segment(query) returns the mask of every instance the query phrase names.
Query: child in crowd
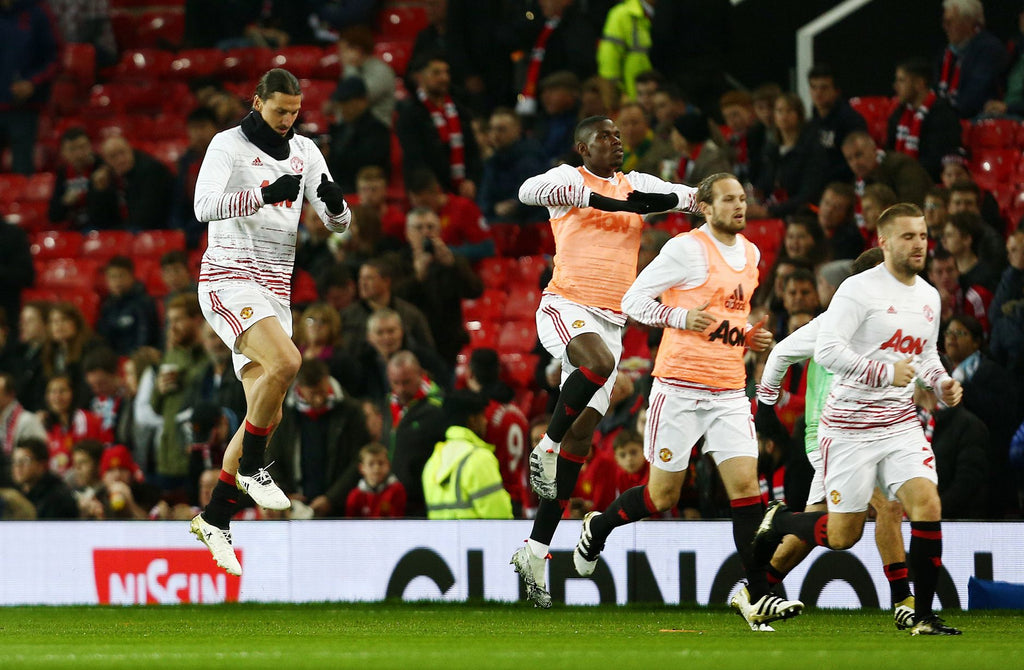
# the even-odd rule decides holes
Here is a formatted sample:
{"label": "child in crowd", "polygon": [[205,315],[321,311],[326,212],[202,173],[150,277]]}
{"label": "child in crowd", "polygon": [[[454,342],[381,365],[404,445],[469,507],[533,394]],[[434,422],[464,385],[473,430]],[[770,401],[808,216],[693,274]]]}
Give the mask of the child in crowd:
{"label": "child in crowd", "polygon": [[615,476],[617,493],[619,494],[633,487],[647,485],[649,472],[649,464],[644,457],[643,444],[643,437],[636,432],[625,430],[616,436],[613,445],[616,467]]}
{"label": "child in crowd", "polygon": [[392,472],[386,446],[375,442],[365,446],[360,450],[358,470],[362,476],[357,487],[350,492],[346,502],[346,516],[364,518],[400,518],[405,515],[406,493],[403,486]]}

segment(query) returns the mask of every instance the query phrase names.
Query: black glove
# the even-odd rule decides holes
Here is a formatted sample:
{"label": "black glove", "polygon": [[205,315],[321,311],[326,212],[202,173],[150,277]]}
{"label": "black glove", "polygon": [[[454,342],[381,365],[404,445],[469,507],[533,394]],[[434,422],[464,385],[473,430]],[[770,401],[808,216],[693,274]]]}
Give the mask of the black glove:
{"label": "black glove", "polygon": [[638,205],[624,200],[619,200],[600,195],[592,192],[589,202],[590,207],[604,211],[615,212],[620,211],[640,213]]}
{"label": "black glove", "polygon": [[273,183],[262,188],[263,199],[265,204],[274,204],[285,201],[296,201],[299,197],[301,176],[293,174],[287,174],[280,177]]}
{"label": "black glove", "polygon": [[627,201],[639,207],[635,211],[644,214],[668,211],[678,206],[679,202],[678,195],[674,193],[652,193],[646,192],[634,191],[627,194]]}
{"label": "black glove", "polygon": [[324,173],[320,184],[317,189],[317,195],[325,204],[329,212],[333,215],[341,214],[344,211],[345,205],[343,189],[334,182],[329,181],[326,173]]}

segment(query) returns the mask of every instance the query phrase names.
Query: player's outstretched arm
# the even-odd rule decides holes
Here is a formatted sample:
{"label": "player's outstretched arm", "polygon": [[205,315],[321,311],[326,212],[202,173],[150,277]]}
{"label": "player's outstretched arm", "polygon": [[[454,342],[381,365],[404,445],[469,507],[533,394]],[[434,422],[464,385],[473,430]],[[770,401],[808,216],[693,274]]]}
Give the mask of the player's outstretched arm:
{"label": "player's outstretched arm", "polygon": [[[647,202],[652,209],[640,213],[648,213],[670,211],[678,211],[699,212],[697,201],[697,189],[686,185],[668,182],[650,174],[639,172],[630,172],[627,177],[634,190],[637,199]],[[675,195],[675,202],[661,196]]]}
{"label": "player's outstretched arm", "polygon": [[[657,298],[670,288],[684,284],[693,279],[691,270],[693,263],[688,262],[690,252],[694,251],[690,246],[700,244],[684,236],[670,240],[655,259],[642,271],[622,299],[622,311],[636,320],[650,326],[686,329],[692,327],[687,318],[691,311],[685,308],[671,307],[658,302]],[[691,329],[704,330],[695,326]],[[713,321],[715,317],[707,316]]]}
{"label": "player's outstretched arm", "polygon": [[789,367],[794,364],[806,360],[813,356],[820,324],[819,320],[815,319],[810,322],[776,344],[769,354],[764,367],[760,381],[757,387],[757,398],[764,404],[774,405],[777,401],[782,381]]}

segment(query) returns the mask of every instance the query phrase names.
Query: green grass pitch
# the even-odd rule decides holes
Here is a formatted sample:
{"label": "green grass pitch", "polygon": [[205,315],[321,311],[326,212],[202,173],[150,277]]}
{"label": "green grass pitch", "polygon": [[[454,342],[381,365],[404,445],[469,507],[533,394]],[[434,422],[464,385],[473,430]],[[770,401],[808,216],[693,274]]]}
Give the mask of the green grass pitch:
{"label": "green grass pitch", "polygon": [[901,668],[909,670],[1011,668],[1024,666],[1024,614],[1005,612],[947,612],[947,621],[965,631],[961,637],[912,637],[895,629],[889,612],[880,610],[851,611],[810,609],[798,618],[776,624],[777,633],[753,633],[728,608],[556,607],[542,612],[523,604],[374,603],[351,604],[106,607],[0,607],[0,668],[237,668],[367,668],[411,668],[549,670],[557,668],[630,669],[705,668],[755,670],[813,668],[817,670]]}

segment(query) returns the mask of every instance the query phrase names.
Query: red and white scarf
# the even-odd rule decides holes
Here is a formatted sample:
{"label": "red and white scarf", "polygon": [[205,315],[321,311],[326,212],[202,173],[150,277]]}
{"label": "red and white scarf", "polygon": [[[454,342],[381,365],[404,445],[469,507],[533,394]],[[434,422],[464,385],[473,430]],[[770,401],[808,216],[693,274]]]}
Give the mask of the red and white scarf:
{"label": "red and white scarf", "polygon": [[5,431],[3,448],[5,453],[11,454],[13,450],[16,437],[17,422],[24,410],[20,403],[15,401],[5,423]]}
{"label": "red and white scarf", "polygon": [[923,121],[930,111],[938,96],[934,91],[929,91],[921,105],[916,108],[909,104],[904,105],[901,117],[896,129],[895,150],[915,158],[919,158],[920,144],[920,137]]}
{"label": "red and white scarf", "polygon": [[546,53],[546,43],[561,21],[561,16],[555,16],[547,20],[537,38],[533,47],[524,85],[520,97],[522,104],[531,105],[535,110],[535,105],[540,69]]}
{"label": "red and white scarf", "polygon": [[443,143],[449,145],[449,160],[450,164],[453,190],[457,190],[466,177],[466,171],[464,151],[464,143],[461,122],[455,105],[450,96],[446,95],[442,108],[436,105],[426,94],[421,87],[417,92],[418,98],[427,109]]}
{"label": "red and white scarf", "polygon": [[403,404],[396,394],[390,393],[389,402],[392,421],[392,427],[397,427],[405,413],[410,407],[418,402],[427,398],[431,391],[433,385],[428,375],[423,375],[418,389],[414,397],[407,403]]}
{"label": "red and white scarf", "polygon": [[955,104],[959,88],[961,72],[961,64],[959,56],[954,53],[951,47],[947,46],[944,52],[940,76],[936,88],[939,95],[950,100],[951,104]]}

